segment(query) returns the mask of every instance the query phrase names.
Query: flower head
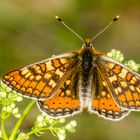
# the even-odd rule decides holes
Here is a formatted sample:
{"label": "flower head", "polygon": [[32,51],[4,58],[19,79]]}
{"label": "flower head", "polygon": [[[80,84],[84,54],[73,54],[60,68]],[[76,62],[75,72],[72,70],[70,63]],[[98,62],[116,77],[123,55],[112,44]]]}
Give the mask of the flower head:
{"label": "flower head", "polygon": [[108,54],[107,52],[107,56],[111,57],[120,62],[123,62],[124,60],[124,55],[118,50],[112,49]]}

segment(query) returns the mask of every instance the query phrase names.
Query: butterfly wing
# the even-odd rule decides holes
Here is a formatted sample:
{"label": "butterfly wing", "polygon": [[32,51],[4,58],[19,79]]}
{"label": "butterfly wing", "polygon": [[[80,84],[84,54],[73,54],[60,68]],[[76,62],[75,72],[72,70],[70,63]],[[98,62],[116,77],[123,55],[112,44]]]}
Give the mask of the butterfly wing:
{"label": "butterfly wing", "polygon": [[47,114],[51,117],[56,118],[70,116],[81,112],[82,110],[82,108],[80,106],[79,94],[78,81],[79,76],[75,69],[74,70],[74,71],[65,81],[56,92],[55,95],[48,99],[40,101],[38,101],[38,104],[41,110]]}
{"label": "butterfly wing", "polygon": [[52,96],[60,86],[62,83],[68,76],[71,70],[76,65],[77,61],[76,56],[77,58],[77,53],[75,52],[70,52],[72,53],[68,53],[52,57],[52,58],[42,61],[38,63],[33,64],[26,67],[21,68],[13,71],[3,76],[2,80],[4,84],[5,84],[13,90],[19,93],[28,97],[34,98],[41,99],[47,98]]}
{"label": "butterfly wing", "polygon": [[101,68],[99,64],[100,69],[104,75],[104,77],[108,84],[111,91],[112,95],[116,102],[119,106],[125,108],[125,109],[136,110],[140,110],[140,75],[137,73],[124,66],[120,63],[106,56],[102,56],[101,58],[100,56],[100,62],[102,65],[102,67]]}
{"label": "butterfly wing", "polygon": [[96,73],[96,76],[94,77],[98,78],[93,80],[95,80],[94,83],[95,87],[93,88],[95,89],[93,94],[93,98],[91,103],[92,103],[89,107],[89,112],[98,114],[100,116],[106,119],[112,120],[114,121],[119,120],[125,117],[129,112],[129,111],[122,109],[117,105],[111,94],[111,91],[110,91],[107,83],[103,78],[101,74]]}

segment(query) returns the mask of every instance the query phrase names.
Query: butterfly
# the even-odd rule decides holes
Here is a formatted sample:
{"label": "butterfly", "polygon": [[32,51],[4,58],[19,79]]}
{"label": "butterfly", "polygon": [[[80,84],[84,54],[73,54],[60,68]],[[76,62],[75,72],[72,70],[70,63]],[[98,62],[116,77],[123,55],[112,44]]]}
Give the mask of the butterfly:
{"label": "butterfly", "polygon": [[58,55],[53,56],[50,58],[28,66],[17,69],[3,76],[2,82],[13,90],[22,95],[37,100],[38,105],[41,110],[51,117],[54,118],[68,117],[86,110],[91,113],[95,113],[102,117],[106,119],[113,120],[119,120],[126,116],[132,110],[140,110],[140,75],[115,60],[100,52],[96,50],[93,46],[91,39],[85,39],[81,50],[69,52]]}

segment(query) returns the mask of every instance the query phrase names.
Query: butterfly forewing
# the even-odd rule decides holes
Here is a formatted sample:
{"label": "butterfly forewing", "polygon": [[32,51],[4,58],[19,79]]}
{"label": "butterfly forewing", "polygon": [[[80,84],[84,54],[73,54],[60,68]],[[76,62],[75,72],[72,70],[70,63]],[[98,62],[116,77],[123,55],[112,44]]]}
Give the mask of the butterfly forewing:
{"label": "butterfly forewing", "polygon": [[18,69],[9,73],[2,78],[3,83],[10,87],[13,90],[23,95],[36,98],[38,99],[42,99],[46,98],[51,97],[65,80],[69,74],[69,73],[73,68],[77,62],[76,55],[78,54],[75,52],[71,53],[68,53],[52,57],[52,58],[42,61],[38,63],[27,66],[20,69]]}
{"label": "butterfly forewing", "polygon": [[104,75],[107,82],[112,93],[112,95],[117,104],[121,107],[128,109],[136,110],[140,110],[140,75],[134,72],[128,68],[119,63],[112,59],[105,56],[103,56],[102,59],[102,67],[104,70]]}

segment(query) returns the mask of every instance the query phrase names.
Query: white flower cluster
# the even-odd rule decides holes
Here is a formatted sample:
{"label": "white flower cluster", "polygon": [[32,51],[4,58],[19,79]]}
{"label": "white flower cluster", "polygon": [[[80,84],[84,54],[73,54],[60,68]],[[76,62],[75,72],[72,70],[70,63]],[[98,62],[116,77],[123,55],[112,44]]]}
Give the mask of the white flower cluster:
{"label": "white flower cluster", "polygon": [[123,62],[124,60],[124,55],[118,50],[112,49],[108,54],[107,52],[107,56],[108,56],[115,59],[116,60],[120,62]]}
{"label": "white flower cluster", "polygon": [[64,140],[66,137],[66,131],[70,131],[68,132],[74,133],[75,132],[75,128],[77,125],[76,121],[75,120],[71,120],[73,121],[70,121],[67,125],[63,127],[58,130],[57,135],[59,140]]}
{"label": "white flower cluster", "polygon": [[2,104],[2,111],[8,114],[9,114],[8,116],[11,114],[13,114],[16,118],[20,118],[21,114],[20,116],[19,111],[18,106],[17,108],[15,102],[20,102],[22,101],[22,97],[15,92],[12,92],[11,88],[7,87],[5,84],[4,85],[2,81],[0,81],[0,104]]}
{"label": "white flower cluster", "polygon": [[130,61],[125,61],[127,62],[123,63],[131,69],[137,72],[140,70],[140,64],[136,64],[136,62],[132,60],[128,60]]}
{"label": "white flower cluster", "polygon": [[51,118],[50,118],[44,113],[43,113],[37,117],[36,126],[40,128],[45,127],[49,124],[50,124],[50,125],[54,123],[55,120]]}
{"label": "white flower cluster", "polygon": [[19,110],[17,106],[16,108],[14,103],[13,103],[7,106],[2,108],[2,112],[3,111],[7,113],[12,113],[16,118],[20,118],[21,114],[19,114]]}
{"label": "white flower cluster", "polygon": [[75,128],[77,125],[76,121],[74,120],[65,125],[66,126],[58,127],[58,126],[55,125],[60,124],[58,125],[60,126],[61,123],[62,124],[66,122],[65,118],[55,119],[50,118],[44,113],[43,113],[37,117],[37,122],[36,120],[35,125],[33,129],[35,129],[32,131],[34,131],[36,135],[42,134],[43,132],[42,133],[43,128],[45,128],[49,129],[52,133],[53,134],[58,137],[59,140],[64,140],[66,137],[66,131],[70,131],[69,132],[73,133],[75,132]]}
{"label": "white flower cluster", "polygon": [[73,133],[75,132],[75,128],[77,125],[76,121],[75,120],[71,120],[73,121],[69,121],[71,122],[69,123],[65,126],[66,130],[67,130]]}
{"label": "white flower cluster", "polygon": [[66,137],[66,130],[65,129],[61,129],[57,132],[57,136],[59,140],[64,140]]}

